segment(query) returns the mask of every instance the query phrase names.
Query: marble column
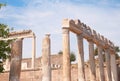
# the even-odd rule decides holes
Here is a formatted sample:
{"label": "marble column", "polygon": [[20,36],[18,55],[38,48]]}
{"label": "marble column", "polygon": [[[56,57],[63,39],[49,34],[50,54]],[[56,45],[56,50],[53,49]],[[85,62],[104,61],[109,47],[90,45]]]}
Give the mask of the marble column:
{"label": "marble column", "polygon": [[85,81],[85,77],[84,66],[84,51],[83,40],[83,36],[81,35],[77,35],[78,49],[78,81]]}
{"label": "marble column", "polygon": [[33,69],[35,69],[35,64],[36,52],[36,37],[34,36],[32,40],[32,54],[31,67]]}
{"label": "marble column", "polygon": [[70,44],[69,33],[69,29],[65,28],[63,28],[62,32],[63,30],[63,41],[62,39],[63,47],[63,81],[71,81],[71,70],[70,57]]}
{"label": "marble column", "polygon": [[112,77],[112,81],[118,81],[117,68],[116,62],[115,53],[111,53],[111,71]]}
{"label": "marble column", "polygon": [[103,56],[102,51],[103,53],[101,46],[98,46],[98,53],[99,65],[100,77],[100,81],[105,81],[104,68],[104,63]]}
{"label": "marble column", "polygon": [[9,81],[20,81],[20,77],[21,67],[22,53],[22,39],[16,39],[11,45],[11,61],[10,68]]}
{"label": "marble column", "polygon": [[95,64],[95,60],[94,55],[95,57],[94,52],[94,42],[93,44],[92,40],[88,41],[89,43],[89,57],[90,69],[90,81],[96,81],[96,71]]}
{"label": "marble column", "polygon": [[107,75],[107,81],[112,81],[111,72],[110,57],[110,51],[107,49],[105,49],[105,55],[106,63]]}
{"label": "marble column", "polygon": [[51,47],[50,44],[51,46],[50,41],[50,37],[49,36],[51,35],[47,34],[46,35],[42,42],[42,81],[51,81],[51,66],[50,59],[51,51]]}

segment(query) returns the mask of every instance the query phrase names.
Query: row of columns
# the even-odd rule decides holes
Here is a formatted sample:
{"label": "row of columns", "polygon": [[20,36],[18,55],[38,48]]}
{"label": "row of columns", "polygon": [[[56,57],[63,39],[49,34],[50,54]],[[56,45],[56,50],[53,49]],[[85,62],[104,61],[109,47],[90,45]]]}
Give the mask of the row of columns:
{"label": "row of columns", "polygon": [[[11,49],[11,61],[10,64],[11,62],[10,67],[9,81],[20,81],[21,64],[22,58],[22,43],[23,39],[16,39],[13,43],[12,41],[11,47],[12,51]],[[51,68],[50,57],[51,51],[50,47],[51,49],[50,44],[50,40],[49,36],[51,35],[47,34],[43,40],[42,45],[42,81],[51,81]],[[35,48],[35,37],[32,43],[33,47],[33,50],[34,48],[32,55],[32,68],[34,68],[35,64],[34,66],[35,62],[35,50],[34,52]]]}
{"label": "row of columns", "polygon": [[[71,81],[71,73],[70,58],[70,48],[69,29],[67,28],[63,28],[63,81]],[[117,72],[116,62],[115,58],[115,54],[111,54],[110,50],[109,49],[105,49],[106,66],[107,72],[107,81],[118,81]],[[78,81],[85,81],[84,63],[84,53],[83,38],[82,34],[78,35],[77,34],[78,50]],[[94,52],[94,42],[92,40],[88,40],[89,44],[89,58],[90,60],[89,59],[90,66],[89,64],[90,68],[90,81],[96,81],[96,71]],[[99,73],[100,79],[100,81],[105,81],[104,63],[104,61],[102,51],[103,51],[101,46],[99,45],[97,45],[98,49],[98,55],[99,65],[99,69],[100,75]]]}
{"label": "row of columns", "polygon": [[[19,81],[21,68],[22,51],[22,39],[17,39],[12,45],[12,50],[11,61],[10,74],[9,81]],[[65,28],[63,28],[63,81],[71,81],[71,74],[70,57],[70,45],[69,38],[70,40],[69,33],[69,29]],[[49,35],[46,35],[45,39],[43,40],[42,53],[43,58],[42,59],[42,66],[43,76],[42,81],[51,81],[51,75],[50,58],[50,40]],[[78,81],[85,81],[84,63],[84,53],[83,38],[82,34],[78,35],[77,34],[78,46]],[[108,81],[118,81],[115,58],[115,54],[108,54],[111,52],[108,50],[105,51],[106,59],[107,73]],[[92,81],[96,81],[95,63],[94,54],[94,43],[90,40],[88,40],[89,44],[89,50],[90,66],[90,80]],[[104,68],[102,52],[102,50],[101,46],[98,45],[98,53],[99,61],[100,77],[100,81],[105,81]],[[32,60],[32,67],[34,67],[35,61],[35,51],[33,51]],[[33,41],[33,49],[35,49],[35,38]]]}

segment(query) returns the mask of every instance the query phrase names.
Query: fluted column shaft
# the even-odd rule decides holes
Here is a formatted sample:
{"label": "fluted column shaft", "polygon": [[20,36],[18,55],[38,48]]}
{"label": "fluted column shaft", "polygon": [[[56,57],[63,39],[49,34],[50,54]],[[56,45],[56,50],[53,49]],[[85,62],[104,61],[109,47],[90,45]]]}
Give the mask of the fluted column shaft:
{"label": "fluted column shaft", "polygon": [[107,49],[105,49],[105,53],[106,63],[107,75],[107,81],[112,81],[111,72],[110,57],[110,51]]}
{"label": "fluted column shaft", "polygon": [[101,46],[98,46],[98,55],[99,63],[99,67],[100,71],[99,69],[100,73],[100,81],[105,81],[104,68],[104,62],[103,57],[102,50]]}
{"label": "fluted column shaft", "polygon": [[93,40],[87,42],[89,42],[89,57],[90,69],[90,81],[96,81],[96,71],[95,64],[95,60],[94,55],[95,57],[94,52],[94,43],[91,41]]}
{"label": "fluted column shaft", "polygon": [[84,52],[83,39],[82,35],[77,35],[78,49],[78,81],[85,81],[85,77],[84,66]]}
{"label": "fluted column shaft", "polygon": [[42,73],[43,77],[42,75],[42,81],[51,81],[51,69],[50,56],[51,52],[50,39],[48,33],[43,40],[42,45]]}
{"label": "fluted column shaft", "polygon": [[10,68],[9,81],[20,81],[20,77],[21,67],[22,53],[22,39],[16,39],[11,45],[11,61]]}
{"label": "fluted column shaft", "polygon": [[69,33],[69,29],[65,28],[63,28],[63,43],[62,41],[63,45],[63,81],[71,81],[71,71],[70,58],[70,44]]}

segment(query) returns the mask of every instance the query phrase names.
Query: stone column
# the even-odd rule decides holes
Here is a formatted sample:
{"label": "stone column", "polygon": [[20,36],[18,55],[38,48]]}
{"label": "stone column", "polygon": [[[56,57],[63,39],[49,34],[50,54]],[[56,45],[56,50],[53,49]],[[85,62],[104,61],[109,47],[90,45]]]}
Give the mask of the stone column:
{"label": "stone column", "polygon": [[103,53],[101,46],[98,46],[98,55],[99,63],[99,67],[100,71],[99,69],[100,73],[100,81],[105,81],[104,68],[104,63],[103,56],[102,51]]}
{"label": "stone column", "polygon": [[115,53],[111,53],[111,69],[112,77],[112,81],[118,81],[117,69],[116,62]]}
{"label": "stone column", "polygon": [[78,81],[85,81],[85,77],[84,66],[84,52],[83,39],[82,35],[77,35],[78,49]]}
{"label": "stone column", "polygon": [[16,39],[11,45],[11,61],[10,68],[9,81],[20,81],[20,77],[21,67],[22,53],[22,39]]}
{"label": "stone column", "polygon": [[50,57],[51,53],[50,40],[49,36],[51,35],[47,34],[46,35],[44,39],[43,38],[42,47],[42,81],[51,81],[51,68]]}
{"label": "stone column", "polygon": [[112,81],[111,72],[111,71],[110,58],[110,53],[108,49],[105,49],[105,53],[106,63],[107,75],[107,81]]}
{"label": "stone column", "polygon": [[34,69],[35,69],[35,63],[36,51],[36,37],[34,36],[32,40],[32,55],[31,68]]}
{"label": "stone column", "polygon": [[90,68],[90,81],[96,81],[96,71],[95,64],[95,60],[94,55],[95,57],[94,52],[94,42],[93,44],[92,40],[88,41],[89,43],[89,58],[90,62],[89,60]]}
{"label": "stone column", "polygon": [[69,29],[65,28],[63,28],[63,41],[62,39],[63,43],[63,81],[71,81],[71,70],[70,57],[70,44],[69,33]]}

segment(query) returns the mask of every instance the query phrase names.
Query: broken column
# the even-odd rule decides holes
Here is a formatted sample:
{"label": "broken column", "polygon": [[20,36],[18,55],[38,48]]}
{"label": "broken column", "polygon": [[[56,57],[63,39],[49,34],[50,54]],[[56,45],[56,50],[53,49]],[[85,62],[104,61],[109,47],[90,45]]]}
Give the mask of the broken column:
{"label": "broken column", "polygon": [[83,36],[81,35],[77,35],[78,49],[78,81],[85,81],[85,77],[84,66],[84,53],[83,40]]}
{"label": "broken column", "polygon": [[22,39],[16,39],[11,45],[11,59],[10,68],[9,81],[20,81],[20,77],[21,67],[22,53]]}
{"label": "broken column", "polygon": [[42,42],[42,81],[51,81],[51,67],[50,58],[51,52],[50,41],[50,37],[49,36],[51,35],[47,34],[46,35]]}
{"label": "broken column", "polygon": [[96,71],[95,64],[95,60],[94,55],[95,57],[94,52],[94,42],[93,44],[92,40],[88,40],[89,44],[89,58],[90,62],[89,60],[90,68],[90,81],[96,81]]}
{"label": "broken column", "polygon": [[63,41],[62,39],[63,43],[63,81],[71,81],[71,71],[70,58],[70,44],[69,33],[69,29],[65,28],[63,28]]}

